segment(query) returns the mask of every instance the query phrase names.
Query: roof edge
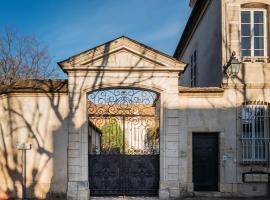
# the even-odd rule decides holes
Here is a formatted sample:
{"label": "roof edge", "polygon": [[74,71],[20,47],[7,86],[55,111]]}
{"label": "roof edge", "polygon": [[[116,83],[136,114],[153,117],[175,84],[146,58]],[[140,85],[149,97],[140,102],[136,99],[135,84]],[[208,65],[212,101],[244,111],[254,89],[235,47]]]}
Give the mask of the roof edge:
{"label": "roof edge", "polygon": [[29,79],[27,80],[20,80],[10,85],[6,85],[4,84],[0,85],[0,95],[14,93],[68,93],[68,80],[64,79]]}
{"label": "roof edge", "polygon": [[183,52],[190,38],[193,34],[202,18],[203,14],[204,14],[206,9],[210,4],[213,1],[211,0],[198,0],[193,8],[190,16],[182,34],[173,55],[174,58],[179,59]]}

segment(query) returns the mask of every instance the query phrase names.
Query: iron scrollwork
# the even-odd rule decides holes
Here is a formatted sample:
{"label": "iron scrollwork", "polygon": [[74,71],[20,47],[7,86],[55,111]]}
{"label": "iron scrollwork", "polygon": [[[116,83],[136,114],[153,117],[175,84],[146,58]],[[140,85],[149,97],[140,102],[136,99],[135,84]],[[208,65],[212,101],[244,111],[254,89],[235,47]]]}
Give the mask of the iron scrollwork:
{"label": "iron scrollwork", "polygon": [[89,160],[90,166],[89,170],[91,195],[97,196],[110,195],[129,195],[134,196],[141,195],[145,196],[153,195],[157,195],[159,184],[159,101],[158,94],[154,92],[146,90],[127,88],[114,88],[112,89],[105,89],[94,91],[88,95],[89,138]]}
{"label": "iron scrollwork", "polygon": [[153,92],[145,90],[133,89],[106,89],[102,90],[98,90],[91,93],[88,96],[89,103],[88,110],[89,115],[145,115],[152,114],[154,106],[155,101],[157,98],[157,94]]}
{"label": "iron scrollwork", "polygon": [[98,144],[91,143],[95,150],[91,153],[110,154],[125,154],[134,155],[159,154],[159,111],[157,108],[158,95],[154,92],[146,90],[136,89],[131,89],[117,88],[115,89],[106,89],[94,91],[88,95],[88,110],[90,129],[92,129],[92,139],[99,137],[99,140],[94,139],[94,143],[98,142]]}

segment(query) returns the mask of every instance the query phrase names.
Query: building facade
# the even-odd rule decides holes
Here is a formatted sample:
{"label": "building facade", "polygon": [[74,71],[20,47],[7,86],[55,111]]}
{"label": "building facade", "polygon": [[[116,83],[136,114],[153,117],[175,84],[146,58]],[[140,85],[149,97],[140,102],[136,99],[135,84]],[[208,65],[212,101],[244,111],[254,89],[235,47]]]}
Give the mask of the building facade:
{"label": "building facade", "polygon": [[[68,80],[38,80],[20,81],[11,88],[5,88],[1,95],[0,122],[0,198],[22,197],[22,151],[17,148],[21,144],[31,144],[31,149],[26,151],[26,195],[41,198],[55,197],[73,199],[88,199],[96,195],[159,195],[160,199],[168,199],[192,194],[199,195],[204,194],[226,196],[269,196],[269,168],[270,160],[269,137],[270,68],[267,47],[270,1],[248,0],[208,0],[206,1],[191,1],[191,15],[173,57],[167,55],[124,36],[68,58],[58,64],[68,76]],[[233,70],[232,65],[236,58],[240,61],[239,72]],[[141,186],[150,186],[144,191]]]}
{"label": "building facade", "polygon": [[[220,87],[224,89],[222,106],[217,109],[219,117],[209,115],[201,118],[208,119],[208,122],[204,122],[200,125],[200,121],[195,118],[189,118],[195,129],[203,127],[202,124],[207,124],[205,128],[214,126],[219,134],[219,174],[219,191],[230,192],[253,195],[265,193],[268,189],[267,176],[269,177],[269,133],[269,86],[269,10],[270,1],[248,0],[239,0],[235,1],[225,0],[212,0],[208,1],[190,1],[192,12],[176,50],[173,56],[189,64],[180,78],[180,85],[185,86],[180,88],[180,97],[182,91],[195,101],[201,101],[193,95],[187,93],[203,90],[206,90],[212,87]],[[231,61],[232,55],[240,61],[239,71],[236,76],[225,69]],[[226,121],[225,116],[230,116],[230,122],[224,123]],[[194,187],[194,184],[190,175],[188,179]],[[216,108],[217,104],[209,103]],[[226,110],[231,113],[222,113]],[[264,183],[262,176],[266,178]],[[220,121],[215,121],[220,117]],[[223,128],[221,124],[225,124]]]}

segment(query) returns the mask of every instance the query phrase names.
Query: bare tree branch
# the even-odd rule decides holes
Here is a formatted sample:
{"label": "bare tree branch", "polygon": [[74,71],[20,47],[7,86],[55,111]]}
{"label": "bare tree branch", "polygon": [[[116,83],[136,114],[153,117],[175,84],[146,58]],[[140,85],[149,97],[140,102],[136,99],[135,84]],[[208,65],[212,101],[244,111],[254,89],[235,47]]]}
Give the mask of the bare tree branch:
{"label": "bare tree branch", "polygon": [[3,35],[0,35],[0,83],[6,85],[11,85],[15,83],[20,80],[33,79],[52,79],[58,77],[58,71],[55,64],[53,64],[52,60],[49,54],[47,47],[43,45],[38,41],[34,35],[28,36],[24,36],[20,35],[19,31],[9,28],[5,28]]}

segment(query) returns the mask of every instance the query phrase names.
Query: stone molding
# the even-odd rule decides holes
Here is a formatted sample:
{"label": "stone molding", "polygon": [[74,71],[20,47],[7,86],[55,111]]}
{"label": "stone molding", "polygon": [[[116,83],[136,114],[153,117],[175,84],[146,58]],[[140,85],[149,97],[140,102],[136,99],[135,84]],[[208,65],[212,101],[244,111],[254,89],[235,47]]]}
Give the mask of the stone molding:
{"label": "stone molding", "polygon": [[179,95],[181,96],[198,97],[203,97],[207,96],[214,97],[219,97],[223,96],[225,90],[223,88],[215,87],[187,87],[179,86]]}
{"label": "stone molding", "polygon": [[[70,70],[92,70],[96,71],[105,70],[122,71],[133,70],[137,70],[141,71],[146,70],[156,70],[154,71],[164,70],[183,71],[186,66],[184,63],[172,57],[140,43],[124,36],[111,41],[104,44],[88,50],[58,63],[61,68],[66,72]],[[101,59],[111,54],[119,51],[123,51],[128,52],[152,62],[157,64],[153,66],[145,66],[141,67],[137,66],[124,67],[112,66],[107,66],[104,64],[101,66],[93,66],[93,62],[99,59]],[[103,67],[106,66],[106,68]]]}
{"label": "stone molding", "polygon": [[225,90],[228,89],[270,89],[270,83],[249,83],[243,84],[239,83],[233,84],[235,83],[225,83],[224,82],[223,87]]}

